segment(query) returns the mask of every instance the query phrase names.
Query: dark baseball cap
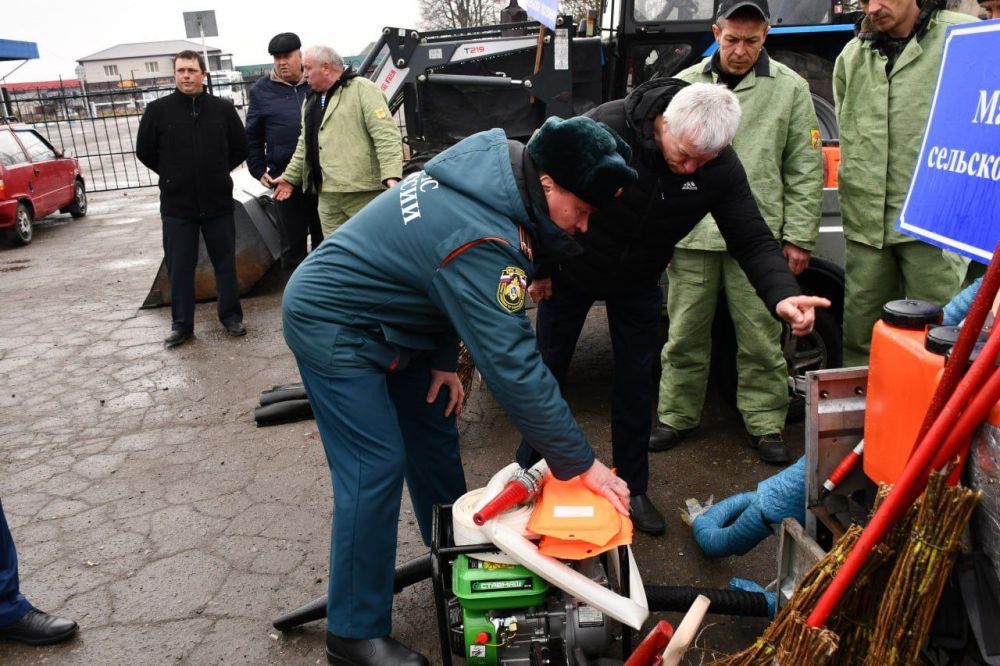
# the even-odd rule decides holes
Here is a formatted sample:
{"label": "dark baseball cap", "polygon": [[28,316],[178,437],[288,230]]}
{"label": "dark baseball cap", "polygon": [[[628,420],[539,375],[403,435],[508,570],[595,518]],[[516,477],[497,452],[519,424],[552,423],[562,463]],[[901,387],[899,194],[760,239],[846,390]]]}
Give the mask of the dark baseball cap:
{"label": "dark baseball cap", "polygon": [[759,12],[765,21],[769,21],[769,9],[767,0],[722,0],[719,4],[717,18],[728,18],[737,11],[745,7],[751,7]]}
{"label": "dark baseball cap", "polygon": [[273,56],[292,52],[301,48],[301,40],[295,33],[287,32],[278,34],[272,38],[268,46],[268,52]]}

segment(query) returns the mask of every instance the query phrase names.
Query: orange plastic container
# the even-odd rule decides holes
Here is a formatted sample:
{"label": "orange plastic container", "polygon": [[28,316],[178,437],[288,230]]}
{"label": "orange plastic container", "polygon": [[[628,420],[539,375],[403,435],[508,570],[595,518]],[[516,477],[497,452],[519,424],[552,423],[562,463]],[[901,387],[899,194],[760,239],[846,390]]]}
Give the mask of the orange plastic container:
{"label": "orange plastic container", "polygon": [[893,483],[902,471],[916,444],[916,438],[944,366],[945,355],[927,350],[925,346],[926,326],[940,321],[940,307],[913,301],[894,301],[885,305],[886,309],[893,307],[914,311],[897,317],[883,313],[883,318],[874,326],[870,356],[865,421],[865,446],[863,464],[866,475],[877,483]]}

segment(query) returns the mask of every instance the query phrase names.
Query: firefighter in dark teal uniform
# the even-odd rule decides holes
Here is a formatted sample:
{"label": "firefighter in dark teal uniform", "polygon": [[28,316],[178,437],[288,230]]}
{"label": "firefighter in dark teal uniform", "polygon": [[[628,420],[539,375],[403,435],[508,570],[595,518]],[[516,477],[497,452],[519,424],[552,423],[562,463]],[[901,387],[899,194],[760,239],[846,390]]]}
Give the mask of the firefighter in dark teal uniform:
{"label": "firefighter in dark teal uniform", "polygon": [[577,476],[627,514],[628,490],[595,456],[539,355],[532,327],[523,310],[534,254],[554,257],[580,251],[571,234],[586,230],[589,215],[635,181],[636,173],[627,166],[629,148],[609,129],[583,117],[565,120],[549,119],[526,146],[508,140],[500,129],[483,132],[463,140],[369,204],[301,264],[286,286],[283,305],[284,335],[296,358],[317,422],[331,470],[335,501],[332,534],[326,653],[333,664],[426,664],[424,657],[389,638],[398,515],[404,477],[409,488],[422,536],[429,543],[431,506],[455,501],[465,490],[455,419],[464,398],[456,370],[459,339],[465,342],[486,384],[527,439],[543,454],[556,478]]}

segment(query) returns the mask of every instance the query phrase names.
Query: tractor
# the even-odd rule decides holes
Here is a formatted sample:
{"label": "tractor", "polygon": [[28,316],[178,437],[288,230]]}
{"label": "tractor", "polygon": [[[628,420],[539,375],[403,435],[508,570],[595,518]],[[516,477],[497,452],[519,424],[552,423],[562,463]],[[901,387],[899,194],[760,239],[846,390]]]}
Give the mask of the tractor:
{"label": "tractor", "polygon": [[[378,84],[400,119],[409,153],[408,170],[417,170],[437,152],[478,131],[501,126],[510,138],[525,139],[549,116],[567,117],[584,113],[604,102],[626,96],[635,86],[655,77],[669,77],[715,51],[716,45],[711,31],[718,0],[607,0],[587,18],[575,23],[571,16],[558,16],[553,31],[532,20],[514,1],[501,12],[503,22],[493,25],[429,31],[386,26],[358,70]],[[766,45],[770,57],[793,68],[809,82],[823,142],[827,177],[820,234],[809,268],[798,279],[804,292],[829,298],[833,307],[818,311],[814,334],[798,340],[787,333],[783,343],[792,387],[806,371],[840,366],[844,279],[844,243],[835,183],[839,133],[833,105],[832,84],[833,61],[852,36],[858,13],[842,0],[770,0],[771,26]],[[713,375],[725,398],[734,404],[736,391],[735,338],[725,303],[721,303],[713,335]]]}

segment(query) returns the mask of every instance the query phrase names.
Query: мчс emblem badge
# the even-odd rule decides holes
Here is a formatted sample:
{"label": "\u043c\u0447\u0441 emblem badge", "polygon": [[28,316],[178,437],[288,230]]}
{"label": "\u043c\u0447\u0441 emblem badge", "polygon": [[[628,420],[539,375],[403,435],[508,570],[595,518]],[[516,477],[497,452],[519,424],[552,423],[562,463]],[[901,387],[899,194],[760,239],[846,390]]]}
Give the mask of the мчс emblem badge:
{"label": "\u043c\u0447\u0441 emblem badge", "polygon": [[521,268],[513,266],[506,266],[501,273],[497,291],[497,300],[502,307],[510,312],[517,312],[524,307],[527,282],[526,274]]}

